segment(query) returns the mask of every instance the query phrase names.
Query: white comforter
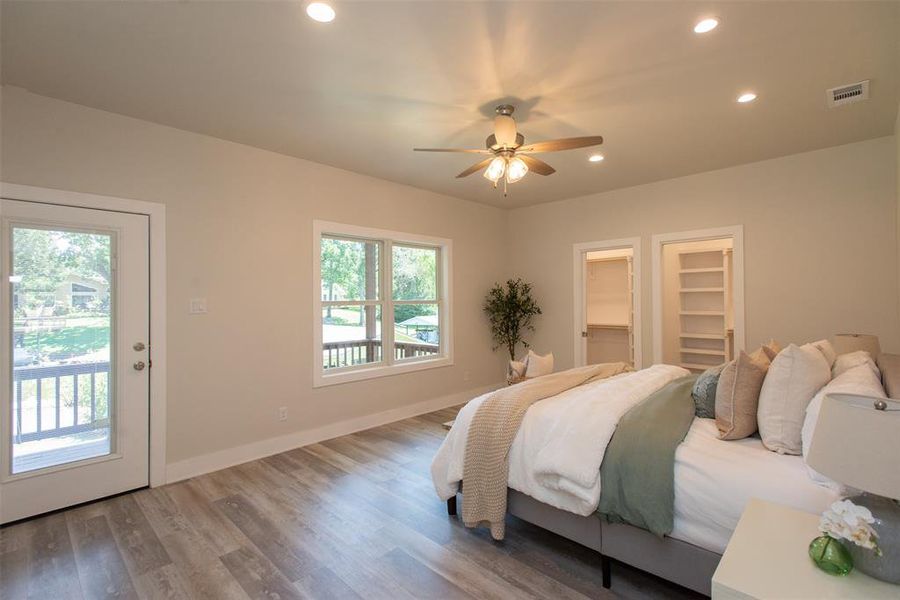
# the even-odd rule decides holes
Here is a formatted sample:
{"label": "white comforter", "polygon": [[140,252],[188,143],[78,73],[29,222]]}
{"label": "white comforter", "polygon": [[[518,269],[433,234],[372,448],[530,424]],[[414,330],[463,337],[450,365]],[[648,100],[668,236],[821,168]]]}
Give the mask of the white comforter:
{"label": "white comforter", "polygon": [[757,436],[733,441],[720,441],[714,419],[695,418],[687,435],[676,451],[674,473],[675,492],[673,537],[718,553],[723,553],[748,501],[755,497],[815,514],[823,512],[830,504],[839,498],[838,492],[815,483],[809,476],[802,456],[783,455],[767,450]]}
{"label": "white comforter", "polygon": [[[649,368],[580,386],[534,404],[528,410],[510,450],[508,486],[552,506],[585,516],[596,510],[600,496],[600,468],[606,448],[621,417],[633,407],[669,382],[689,374],[684,368],[668,365],[655,365]],[[466,442],[469,425],[475,412],[487,395],[483,395],[469,402],[461,411],[434,459],[431,471],[436,491],[443,500],[454,495],[462,478]]]}

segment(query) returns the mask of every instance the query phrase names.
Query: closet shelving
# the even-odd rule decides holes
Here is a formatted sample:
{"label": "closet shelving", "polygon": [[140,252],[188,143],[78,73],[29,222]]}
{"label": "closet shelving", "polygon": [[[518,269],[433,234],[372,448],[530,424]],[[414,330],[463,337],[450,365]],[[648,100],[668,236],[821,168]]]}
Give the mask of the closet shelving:
{"label": "closet shelving", "polygon": [[[634,317],[631,299],[633,295],[633,260],[629,255],[610,258],[592,259],[588,261],[588,312],[587,329],[588,347],[588,363],[625,360],[634,365]],[[618,284],[621,291],[621,299],[612,306],[607,304],[604,310],[592,309],[594,294],[603,292],[594,288],[594,269],[613,264],[624,266],[625,280]]]}
{"label": "closet shelving", "polygon": [[695,372],[704,370],[732,359],[729,333],[731,317],[729,264],[732,249],[699,249],[680,252],[678,256],[679,266],[678,276],[679,316],[679,349],[681,366]]}

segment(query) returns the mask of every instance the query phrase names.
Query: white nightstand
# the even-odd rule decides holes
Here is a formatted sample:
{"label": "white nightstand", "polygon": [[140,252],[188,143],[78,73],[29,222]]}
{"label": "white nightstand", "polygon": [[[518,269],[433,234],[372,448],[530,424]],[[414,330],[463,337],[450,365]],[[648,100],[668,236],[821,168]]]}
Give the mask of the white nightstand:
{"label": "white nightstand", "polygon": [[883,598],[897,600],[900,596],[900,586],[889,584],[872,578],[855,570],[845,577],[832,576],[818,569],[808,556],[808,545],[818,534],[819,516],[753,498],[748,504],[712,579],[712,600],[751,599],[818,599],[833,598],[873,600]]}

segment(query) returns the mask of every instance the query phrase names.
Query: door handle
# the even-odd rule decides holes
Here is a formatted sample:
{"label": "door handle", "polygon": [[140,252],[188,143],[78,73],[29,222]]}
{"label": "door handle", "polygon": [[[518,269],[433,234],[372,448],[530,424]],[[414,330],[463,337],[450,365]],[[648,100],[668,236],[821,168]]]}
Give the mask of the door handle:
{"label": "door handle", "polygon": [[146,365],[143,361],[138,361],[133,364],[133,366],[134,370],[139,371],[145,370],[144,369]]}
{"label": "door handle", "polygon": [[133,349],[138,352],[145,350],[146,347],[144,343],[140,342],[136,342],[133,346]]}

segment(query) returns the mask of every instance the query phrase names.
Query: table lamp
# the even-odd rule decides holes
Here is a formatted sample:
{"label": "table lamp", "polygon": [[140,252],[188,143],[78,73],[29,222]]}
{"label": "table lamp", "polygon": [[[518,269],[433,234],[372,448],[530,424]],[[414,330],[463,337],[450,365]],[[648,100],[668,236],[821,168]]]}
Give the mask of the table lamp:
{"label": "table lamp", "polygon": [[837,355],[849,353],[856,351],[863,350],[867,351],[873,359],[877,359],[881,352],[878,336],[869,334],[845,333],[834,334],[832,341],[832,345]]}
{"label": "table lamp", "polygon": [[823,400],[807,458],[807,465],[835,481],[863,492],[848,499],[855,504],[868,508],[875,519],[874,528],[881,555],[853,544],[847,544],[855,566],[860,571],[881,580],[900,584],[900,473],[897,460],[900,455],[900,401],[847,394],[827,394]]}

